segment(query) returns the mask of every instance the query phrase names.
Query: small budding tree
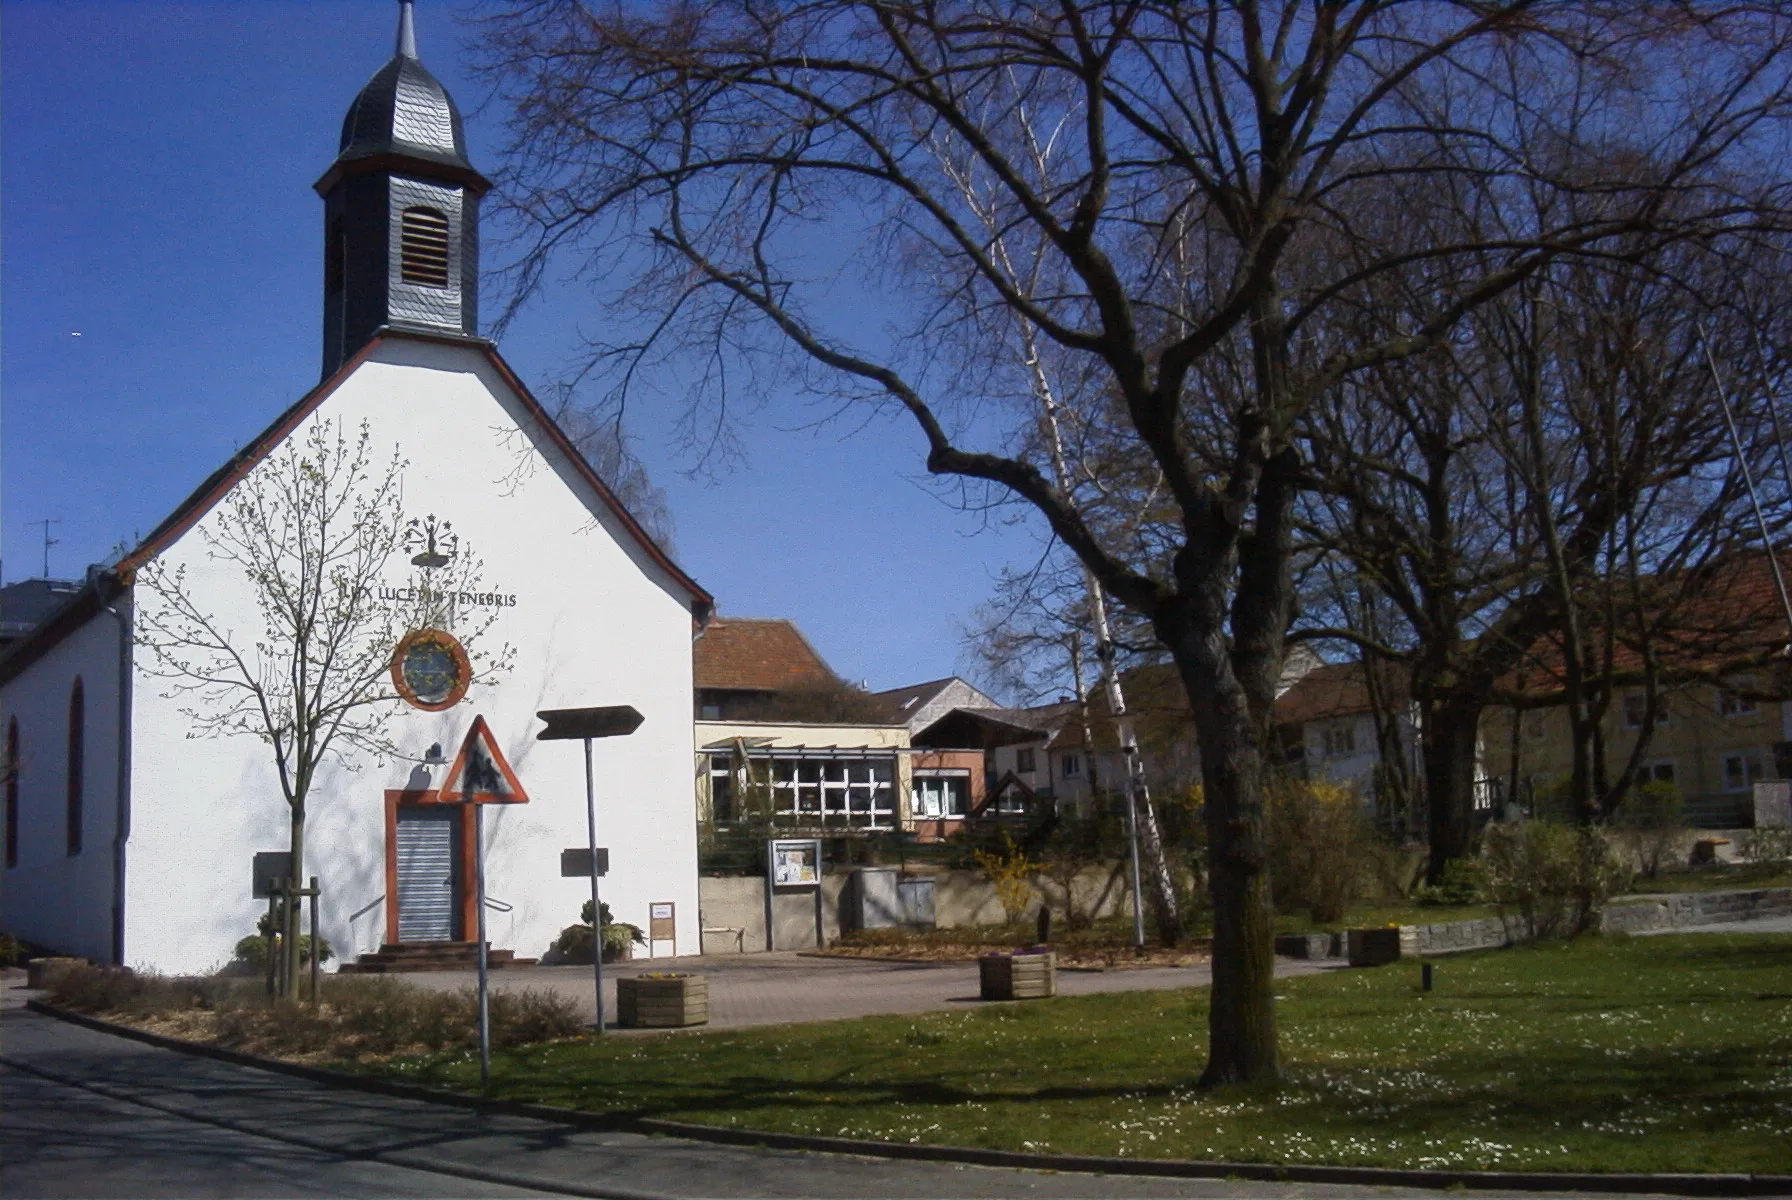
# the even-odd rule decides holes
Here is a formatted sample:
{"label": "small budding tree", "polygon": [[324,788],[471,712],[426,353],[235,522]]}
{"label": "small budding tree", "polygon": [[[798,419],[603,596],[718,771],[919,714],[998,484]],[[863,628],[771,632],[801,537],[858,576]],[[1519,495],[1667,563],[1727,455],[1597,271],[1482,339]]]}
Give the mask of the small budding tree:
{"label": "small budding tree", "polygon": [[[321,767],[329,757],[348,769],[400,755],[389,729],[400,700],[390,677],[394,650],[406,633],[424,628],[452,632],[466,649],[474,680],[508,668],[511,650],[480,647],[494,617],[468,614],[453,602],[454,595],[476,590],[483,564],[462,544],[453,555],[419,554],[416,566],[403,555],[408,530],[401,497],[405,461],[395,448],[388,461],[376,462],[365,423],[353,436],[327,419],[285,442],[255,467],[196,528],[209,567],[157,557],[136,569],[136,641],[146,652],[148,672],[168,682],[168,697],[181,699],[191,739],[250,735],[268,745],[289,817],[292,880],[303,880],[307,803]],[[282,933],[289,995],[300,972],[297,905],[289,905]],[[230,587],[214,575],[240,574],[256,616],[248,621],[217,605]],[[396,564],[404,565],[406,586],[382,588]]]}

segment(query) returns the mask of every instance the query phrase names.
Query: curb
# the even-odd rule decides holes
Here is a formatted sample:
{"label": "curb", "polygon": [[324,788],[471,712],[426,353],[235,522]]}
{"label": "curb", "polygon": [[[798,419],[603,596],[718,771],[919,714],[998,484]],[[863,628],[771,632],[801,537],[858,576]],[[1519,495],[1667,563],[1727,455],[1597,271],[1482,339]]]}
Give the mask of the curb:
{"label": "curb", "polygon": [[1482,1171],[1446,1171],[1394,1168],[1137,1159],[1087,1155],[1055,1155],[963,1147],[893,1143],[826,1136],[730,1129],[654,1118],[620,1117],[526,1102],[480,1097],[411,1084],[350,1075],[154,1034],[63,1009],[33,998],[25,1003],[28,1010],[80,1026],[179,1052],[301,1078],[331,1086],[503,1115],[527,1117],[583,1129],[658,1134],[720,1144],[1048,1171],[1155,1177],[1235,1179],[1287,1183],[1332,1183],[1430,1188],[1460,1187],[1525,1191],[1649,1192],[1685,1196],[1775,1196],[1792,1194],[1792,1175],[1704,1174],[1613,1174]]}

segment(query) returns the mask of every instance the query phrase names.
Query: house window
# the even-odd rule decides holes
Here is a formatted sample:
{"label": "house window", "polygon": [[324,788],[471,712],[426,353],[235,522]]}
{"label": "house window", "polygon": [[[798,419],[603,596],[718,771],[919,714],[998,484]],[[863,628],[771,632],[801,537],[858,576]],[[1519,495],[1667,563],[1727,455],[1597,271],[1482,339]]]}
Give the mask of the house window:
{"label": "house window", "polygon": [[1336,757],[1354,754],[1356,750],[1355,730],[1352,724],[1332,725],[1324,729],[1322,735],[1324,755],[1328,757]]}
{"label": "house window", "polygon": [[1655,760],[1641,765],[1638,772],[1638,781],[1643,784],[1658,783],[1674,784],[1676,780],[1675,771],[1675,764],[1673,760]]}
{"label": "house window", "polygon": [[1081,773],[1081,766],[1080,755],[1073,753],[1065,753],[1061,758],[1061,776],[1066,779],[1079,777]]}
{"label": "house window", "polygon": [[400,248],[401,280],[406,283],[428,286],[445,287],[449,281],[449,227],[447,217],[438,210],[424,207],[410,207],[401,213]]}
{"label": "house window", "polygon": [[772,784],[775,815],[799,825],[831,824],[864,829],[891,829],[895,823],[895,809],[893,801],[894,763],[889,759],[831,760],[801,759],[772,761]]}
{"label": "house window", "polygon": [[1718,691],[1717,704],[1719,714],[1728,717],[1755,715],[1758,711],[1758,704],[1755,700],[1734,689],[1725,688]]}
{"label": "house window", "polygon": [[1756,782],[1764,778],[1763,757],[1758,751],[1732,753],[1722,756],[1724,791],[1741,791],[1749,789]]}
{"label": "house window", "polygon": [[718,823],[727,823],[734,820],[734,776],[732,755],[719,754],[710,756],[709,765],[711,820]]}
{"label": "house window", "polygon": [[913,784],[912,797],[913,815],[918,818],[942,818],[963,817],[969,810],[969,772],[955,772],[951,774],[917,771]]}
{"label": "house window", "polygon": [[[1625,695],[1623,702],[1623,724],[1626,729],[1642,729],[1648,706],[1648,695],[1642,692],[1633,692]],[[1669,724],[1666,708],[1663,698],[1658,697],[1655,725],[1658,729]]]}
{"label": "house window", "polygon": [[16,867],[18,862],[19,788],[19,736],[17,719],[8,720],[6,735],[4,771],[4,839],[5,867]]}
{"label": "house window", "polygon": [[1036,771],[1035,750],[1031,747],[1024,747],[1016,750],[1015,770],[1018,774],[1030,774]]}
{"label": "house window", "polygon": [[82,853],[84,782],[84,691],[82,679],[77,675],[71,690],[68,713],[67,768],[67,854],[71,856]]}
{"label": "house window", "polygon": [[704,703],[700,709],[700,720],[719,720],[721,716],[721,705],[713,703]]}

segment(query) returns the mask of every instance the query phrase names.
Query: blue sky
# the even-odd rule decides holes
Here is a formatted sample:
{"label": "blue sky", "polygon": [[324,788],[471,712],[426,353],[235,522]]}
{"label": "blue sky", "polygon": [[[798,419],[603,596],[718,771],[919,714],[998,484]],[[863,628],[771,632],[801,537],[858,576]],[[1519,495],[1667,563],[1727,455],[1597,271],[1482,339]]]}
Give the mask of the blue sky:
{"label": "blue sky", "polygon": [[[331,161],[342,113],[363,82],[390,56],[396,8],[390,0],[215,0],[211,2],[11,0],[0,3],[0,422],[0,523],[7,583],[42,573],[41,519],[53,517],[50,573],[68,578],[151,527],[204,477],[318,380],[321,202],[310,187]],[[1037,554],[1032,532],[956,511],[928,489],[919,434],[895,419],[807,429],[809,413],[774,400],[743,434],[746,465],[721,478],[692,479],[671,438],[673,413],[633,410],[630,431],[654,481],[669,493],[681,563],[717,597],[723,615],[792,617],[842,675],[885,688],[961,671],[960,627],[1003,563]],[[483,92],[468,76],[456,6],[418,3],[420,55],[466,112],[474,163],[492,169],[499,113],[479,110]],[[588,294],[561,289],[507,332],[500,349],[527,382],[543,385],[569,360]]]}

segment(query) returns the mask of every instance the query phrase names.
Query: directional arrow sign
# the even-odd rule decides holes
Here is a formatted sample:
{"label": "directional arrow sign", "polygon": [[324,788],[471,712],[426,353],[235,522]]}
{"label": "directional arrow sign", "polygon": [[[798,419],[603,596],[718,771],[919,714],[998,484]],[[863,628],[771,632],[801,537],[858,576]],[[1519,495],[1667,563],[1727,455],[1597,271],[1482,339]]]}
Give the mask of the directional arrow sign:
{"label": "directional arrow sign", "polygon": [[547,724],[537,736],[537,740],[570,740],[627,735],[632,733],[642,724],[644,717],[630,705],[611,706],[538,711],[537,716]]}
{"label": "directional arrow sign", "polygon": [[481,715],[476,717],[437,794],[440,803],[526,803],[528,798],[517,777],[499,749],[495,739]]}

